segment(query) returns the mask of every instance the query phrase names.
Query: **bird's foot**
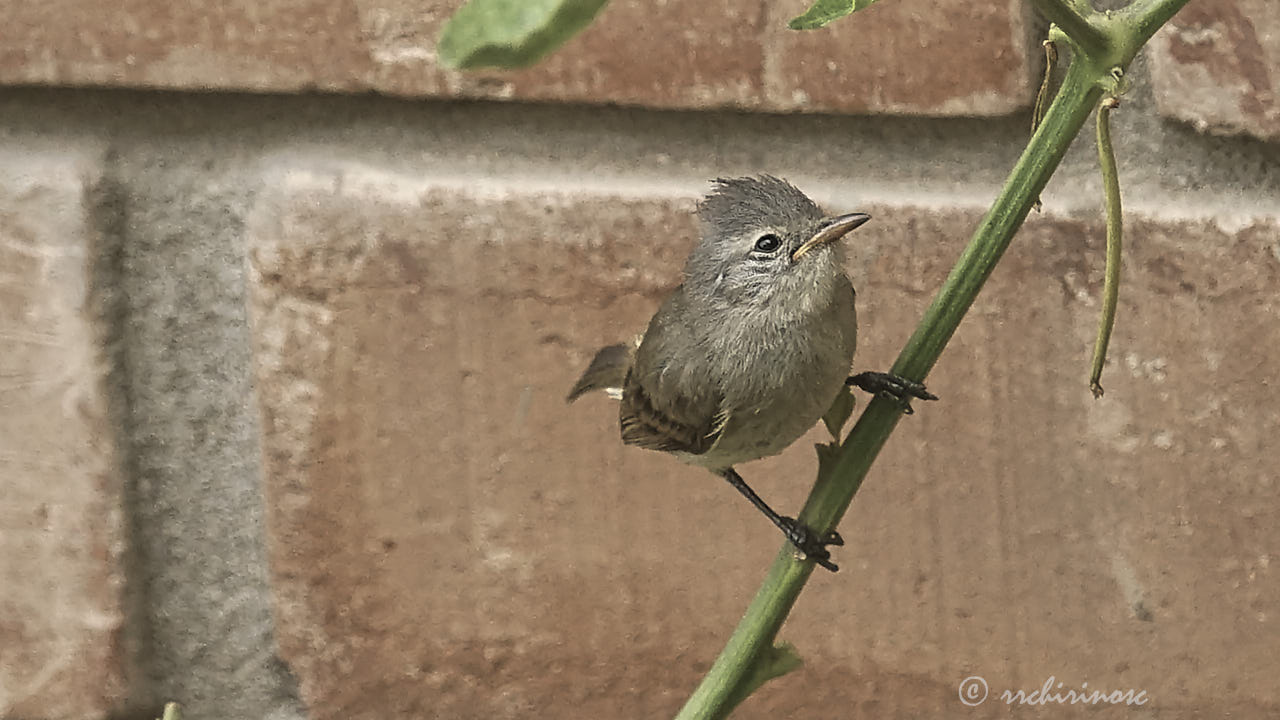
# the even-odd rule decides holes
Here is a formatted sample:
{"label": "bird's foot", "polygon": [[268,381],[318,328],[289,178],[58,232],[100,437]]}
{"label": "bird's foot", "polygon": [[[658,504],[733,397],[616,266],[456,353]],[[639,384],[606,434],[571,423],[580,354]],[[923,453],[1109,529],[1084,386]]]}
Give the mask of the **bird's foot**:
{"label": "bird's foot", "polygon": [[779,525],[787,539],[795,546],[806,559],[811,559],[824,568],[833,572],[838,571],[838,566],[830,560],[830,552],[826,546],[841,546],[845,543],[839,533],[833,530],[823,535],[817,533],[809,527],[790,517],[781,517]]}
{"label": "bird's foot", "polygon": [[939,398],[927,390],[924,384],[901,377],[892,373],[876,372],[863,372],[848,378],[845,384],[859,388],[874,395],[883,396],[897,401],[903,409],[904,414],[914,414],[909,399],[914,398],[924,400],[935,400]]}

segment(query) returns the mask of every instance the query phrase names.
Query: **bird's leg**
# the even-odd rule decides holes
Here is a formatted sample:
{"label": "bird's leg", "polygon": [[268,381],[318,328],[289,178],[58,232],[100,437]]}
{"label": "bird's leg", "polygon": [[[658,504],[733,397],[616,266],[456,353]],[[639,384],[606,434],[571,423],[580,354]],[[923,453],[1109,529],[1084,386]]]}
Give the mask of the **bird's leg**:
{"label": "bird's leg", "polygon": [[847,379],[846,385],[857,387],[871,394],[884,396],[897,401],[902,407],[904,414],[914,414],[909,399],[938,400],[937,396],[929,392],[922,383],[906,379],[892,373],[876,372],[862,372]]}
{"label": "bird's leg", "polygon": [[834,529],[821,537],[812,529],[792,518],[779,515],[758,495],[750,488],[742,477],[732,468],[716,471],[754,505],[780,529],[788,540],[807,557],[828,570],[834,572],[838,570],[838,566],[830,561],[830,553],[825,546],[832,545],[840,546],[844,544],[842,537]]}

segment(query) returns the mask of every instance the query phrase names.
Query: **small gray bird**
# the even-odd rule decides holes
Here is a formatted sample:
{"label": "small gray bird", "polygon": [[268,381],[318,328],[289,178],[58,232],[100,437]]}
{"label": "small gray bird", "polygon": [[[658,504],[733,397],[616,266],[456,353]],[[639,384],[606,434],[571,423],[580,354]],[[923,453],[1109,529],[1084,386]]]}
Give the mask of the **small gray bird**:
{"label": "small gray bird", "polygon": [[827,546],[844,544],[837,532],[821,535],[792,518],[779,515],[750,488],[732,466],[779,453],[807,431],[824,415],[845,383],[897,398],[908,413],[907,398],[937,399],[921,385],[883,372],[847,376],[856,347],[857,324],[854,290],[843,269],[844,250],[838,240],[871,218],[863,212],[829,217],[793,184],[767,176],[717,180],[697,209],[703,234],[687,260],[683,284],[663,303],[636,344],[607,346],[599,351],[568,396],[569,403],[584,393],[598,388],[621,400],[620,423],[623,443],[672,453],[679,459],[721,475],[762,511],[806,557],[835,572]]}

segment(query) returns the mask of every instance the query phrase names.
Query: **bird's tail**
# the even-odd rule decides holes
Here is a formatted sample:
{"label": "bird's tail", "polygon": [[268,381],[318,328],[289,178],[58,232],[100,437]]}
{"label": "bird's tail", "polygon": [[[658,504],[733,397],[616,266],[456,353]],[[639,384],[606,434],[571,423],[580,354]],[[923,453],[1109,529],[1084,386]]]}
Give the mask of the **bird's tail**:
{"label": "bird's tail", "polygon": [[603,390],[616,399],[620,399],[626,375],[631,365],[635,346],[618,344],[605,347],[599,350],[580,378],[568,394],[566,401],[571,403],[580,396],[592,390]]}

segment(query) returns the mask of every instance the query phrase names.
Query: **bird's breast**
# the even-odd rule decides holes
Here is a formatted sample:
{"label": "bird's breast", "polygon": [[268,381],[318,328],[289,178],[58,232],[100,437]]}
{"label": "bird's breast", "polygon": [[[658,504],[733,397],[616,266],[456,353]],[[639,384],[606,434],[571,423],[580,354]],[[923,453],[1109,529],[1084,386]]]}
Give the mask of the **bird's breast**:
{"label": "bird's breast", "polygon": [[715,366],[713,374],[721,380],[722,406],[729,417],[718,441],[702,463],[708,466],[737,463],[777,454],[810,429],[822,417],[847,378],[856,344],[856,317],[850,293],[849,303],[835,304],[795,325],[752,327],[748,321],[732,325],[744,329],[739,335],[720,333],[723,342],[712,350]]}

